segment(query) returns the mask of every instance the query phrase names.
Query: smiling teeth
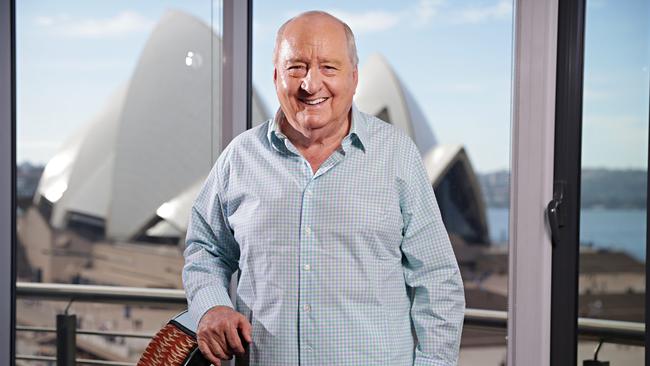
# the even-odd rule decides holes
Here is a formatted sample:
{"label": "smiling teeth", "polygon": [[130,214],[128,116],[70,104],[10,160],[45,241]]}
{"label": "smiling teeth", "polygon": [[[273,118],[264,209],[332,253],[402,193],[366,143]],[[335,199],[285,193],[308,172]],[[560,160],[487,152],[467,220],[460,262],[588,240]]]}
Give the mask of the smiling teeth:
{"label": "smiling teeth", "polygon": [[315,105],[320,103],[326,100],[326,98],[318,98],[320,99],[310,100],[304,100],[305,103],[311,105]]}

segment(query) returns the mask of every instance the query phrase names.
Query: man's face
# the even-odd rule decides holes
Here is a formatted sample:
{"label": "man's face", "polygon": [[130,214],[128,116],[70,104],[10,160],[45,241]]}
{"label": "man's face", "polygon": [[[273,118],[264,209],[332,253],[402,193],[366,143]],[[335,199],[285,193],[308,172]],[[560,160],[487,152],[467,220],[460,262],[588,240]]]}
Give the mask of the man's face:
{"label": "man's face", "polygon": [[296,20],[287,25],[277,51],[274,75],[276,90],[282,110],[292,126],[304,134],[324,127],[332,123],[337,123],[346,120],[351,107],[358,80],[357,69],[352,63],[343,26],[334,20],[321,17],[310,17]]}

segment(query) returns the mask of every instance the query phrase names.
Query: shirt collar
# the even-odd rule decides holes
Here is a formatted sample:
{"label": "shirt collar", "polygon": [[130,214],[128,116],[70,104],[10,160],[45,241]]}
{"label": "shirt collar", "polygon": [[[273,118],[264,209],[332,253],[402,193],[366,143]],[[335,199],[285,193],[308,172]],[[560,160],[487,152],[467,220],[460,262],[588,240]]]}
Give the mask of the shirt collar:
{"label": "shirt collar", "polygon": [[365,152],[368,143],[367,132],[367,123],[366,116],[360,112],[353,102],[352,109],[352,119],[350,131],[348,136],[355,138],[352,144],[356,144],[360,149]]}
{"label": "shirt collar", "polygon": [[[355,146],[365,152],[367,143],[367,134],[366,117],[358,109],[353,102],[351,115],[352,117],[350,131],[344,138],[342,142],[342,146],[343,150],[347,150],[350,145]],[[267,136],[269,143],[279,151],[295,155],[299,155],[287,146],[287,137],[281,130],[279,124],[280,118],[283,118],[283,113],[281,109],[278,109],[274,118],[269,121]]]}

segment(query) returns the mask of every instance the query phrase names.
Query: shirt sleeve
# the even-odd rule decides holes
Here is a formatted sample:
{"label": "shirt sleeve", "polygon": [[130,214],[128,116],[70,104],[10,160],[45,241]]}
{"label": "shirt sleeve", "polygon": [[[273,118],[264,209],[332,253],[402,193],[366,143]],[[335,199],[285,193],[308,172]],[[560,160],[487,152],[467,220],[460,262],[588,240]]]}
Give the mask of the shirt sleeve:
{"label": "shirt sleeve", "polygon": [[239,247],[234,238],[224,213],[224,206],[220,198],[221,190],[217,163],[210,173],[192,207],[186,237],[186,248],[184,252],[185,263],[182,274],[183,284],[188,301],[188,310],[193,319],[198,323],[204,314],[213,307],[221,305],[233,307],[228,291],[231,276],[238,269],[239,253]]}
{"label": "shirt sleeve", "polygon": [[433,190],[425,172],[421,157],[412,142],[406,151],[407,161],[403,162],[405,168],[400,200],[404,222],[403,239],[401,246],[403,257],[403,266],[406,285],[412,292],[411,316],[418,342],[415,352],[414,366],[434,365],[439,366],[456,365],[457,363],[464,316],[465,302],[462,280],[456,259],[447,233],[443,223]]}

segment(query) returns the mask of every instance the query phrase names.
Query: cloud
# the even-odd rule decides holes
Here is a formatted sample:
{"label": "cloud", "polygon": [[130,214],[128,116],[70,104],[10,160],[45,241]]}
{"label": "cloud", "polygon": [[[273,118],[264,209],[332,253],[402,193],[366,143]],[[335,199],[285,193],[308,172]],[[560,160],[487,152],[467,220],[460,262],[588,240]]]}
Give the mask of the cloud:
{"label": "cloud", "polygon": [[[404,25],[415,27],[420,27],[428,25],[437,20],[442,23],[455,24],[479,23],[494,20],[508,19],[512,15],[512,0],[499,0],[491,5],[467,7],[459,10],[454,10],[447,0],[420,0],[416,3],[397,10],[373,10],[357,12],[338,9],[328,9],[327,12],[337,17],[349,25],[355,34],[383,32]],[[261,34],[266,34],[265,24],[254,20],[254,32]],[[288,19],[302,12],[294,9],[285,13],[283,20]]]}
{"label": "cloud", "polygon": [[452,15],[452,22],[460,24],[477,24],[492,20],[505,19],[511,17],[512,11],[512,0],[499,0],[498,2],[492,5],[484,6],[475,6],[464,8]]}
{"label": "cloud", "polygon": [[413,14],[417,24],[422,25],[428,24],[434,17],[440,13],[440,9],[444,4],[445,0],[421,0],[418,4],[414,9],[414,14]]}
{"label": "cloud", "polygon": [[512,0],[499,0],[492,4],[484,6],[471,6],[456,10],[450,8],[445,0],[420,0],[416,5],[407,7],[400,11],[390,11],[378,10],[356,13],[337,10],[333,10],[329,12],[345,21],[357,33],[367,33],[383,31],[405,24],[418,27],[430,24],[436,19],[442,22],[454,24],[477,24],[496,20],[509,19],[512,15]]}
{"label": "cloud", "polygon": [[39,16],[35,18],[34,23],[38,26],[50,29],[55,34],[69,37],[80,38],[113,38],[135,33],[146,32],[150,31],[155,22],[133,11],[124,11],[112,17],[106,18],[86,18],[74,19],[66,14],[62,14],[54,16]]}
{"label": "cloud", "polygon": [[370,33],[388,30],[396,26],[402,21],[403,15],[402,13],[396,13],[385,11],[371,11],[360,13],[355,13],[338,10],[333,10],[329,12],[348,24],[355,33]]}
{"label": "cloud", "polygon": [[49,16],[38,16],[36,17],[35,18],[35,23],[36,25],[46,27],[51,26],[56,22],[55,17]]}
{"label": "cloud", "polygon": [[432,19],[440,14],[440,10],[444,4],[446,0],[421,0],[414,6],[410,6],[400,11],[393,11],[377,10],[355,13],[335,9],[328,12],[347,23],[355,33],[368,33],[379,32],[391,29],[402,24],[409,24],[421,26],[430,23]]}

